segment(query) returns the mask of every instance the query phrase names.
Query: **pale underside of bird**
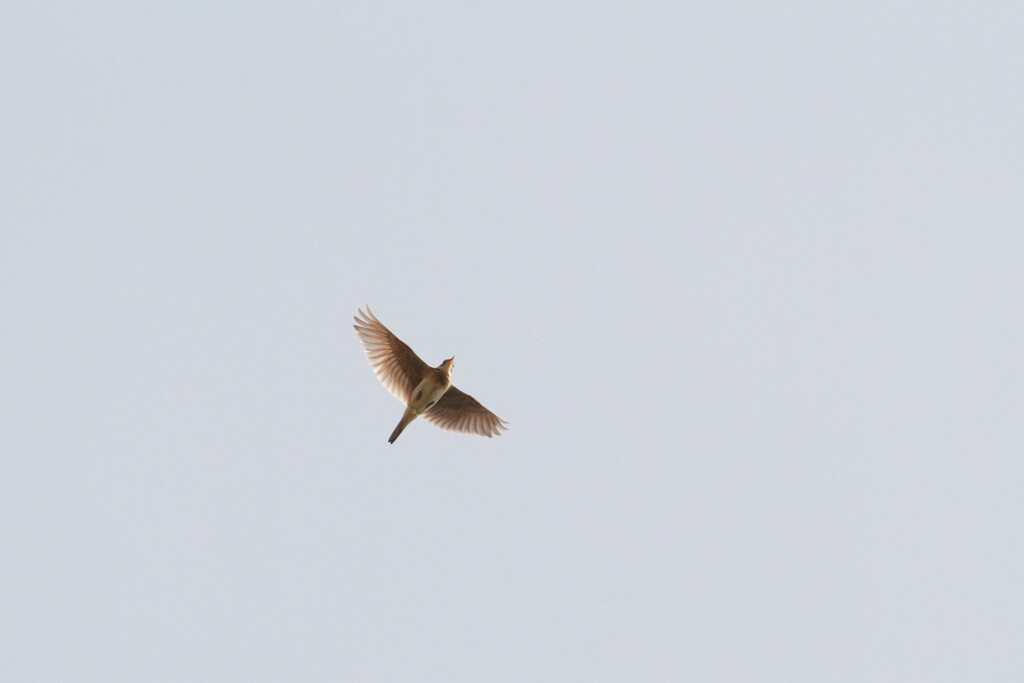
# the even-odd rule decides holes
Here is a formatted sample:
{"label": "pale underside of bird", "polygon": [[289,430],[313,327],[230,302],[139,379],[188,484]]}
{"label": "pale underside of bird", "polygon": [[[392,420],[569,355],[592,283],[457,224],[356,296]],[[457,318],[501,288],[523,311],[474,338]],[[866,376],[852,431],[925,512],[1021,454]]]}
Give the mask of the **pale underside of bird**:
{"label": "pale underside of bird", "polygon": [[408,425],[421,415],[434,425],[446,430],[492,437],[507,429],[507,423],[491,412],[471,396],[461,391],[451,384],[451,376],[454,366],[454,358],[447,359],[435,368],[430,367],[415,354],[411,348],[385,327],[368,308],[366,314],[360,308],[354,327],[361,341],[370,363],[381,383],[407,407],[389,440],[392,444]]}

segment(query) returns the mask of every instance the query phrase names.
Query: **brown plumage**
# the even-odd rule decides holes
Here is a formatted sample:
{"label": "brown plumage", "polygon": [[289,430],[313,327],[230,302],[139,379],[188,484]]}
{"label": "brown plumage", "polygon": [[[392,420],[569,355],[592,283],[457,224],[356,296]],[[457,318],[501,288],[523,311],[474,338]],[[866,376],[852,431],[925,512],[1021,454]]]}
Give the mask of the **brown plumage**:
{"label": "brown plumage", "polygon": [[366,314],[360,308],[354,327],[363,345],[370,363],[382,384],[406,405],[405,413],[389,439],[389,443],[393,443],[409,423],[421,415],[431,423],[443,429],[492,437],[507,429],[507,424],[472,397],[451,385],[454,358],[447,359],[437,368],[430,367],[415,354],[410,347],[387,329],[368,308]]}

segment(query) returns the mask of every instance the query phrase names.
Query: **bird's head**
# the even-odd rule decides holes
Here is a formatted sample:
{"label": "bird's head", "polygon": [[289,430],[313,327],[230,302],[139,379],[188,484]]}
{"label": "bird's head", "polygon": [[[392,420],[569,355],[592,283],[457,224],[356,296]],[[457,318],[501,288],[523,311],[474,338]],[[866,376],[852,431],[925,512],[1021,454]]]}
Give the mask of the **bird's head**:
{"label": "bird's head", "polygon": [[452,374],[454,367],[454,357],[452,357],[443,361],[439,368],[443,371],[450,377]]}

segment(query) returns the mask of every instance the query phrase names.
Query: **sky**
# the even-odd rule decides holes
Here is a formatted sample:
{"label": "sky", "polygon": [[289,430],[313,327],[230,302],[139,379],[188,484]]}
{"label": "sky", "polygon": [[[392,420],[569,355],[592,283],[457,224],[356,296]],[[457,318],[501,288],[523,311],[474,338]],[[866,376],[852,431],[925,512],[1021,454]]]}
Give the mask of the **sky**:
{"label": "sky", "polygon": [[[1024,673],[1024,328],[1024,9],[1010,2],[459,3],[41,3],[0,8],[0,546],[0,681],[469,681],[492,680],[907,681],[1020,680]],[[432,366],[456,355],[455,384],[510,423],[496,439],[444,432],[420,419],[388,445],[403,408],[375,379],[350,324],[364,304]]]}

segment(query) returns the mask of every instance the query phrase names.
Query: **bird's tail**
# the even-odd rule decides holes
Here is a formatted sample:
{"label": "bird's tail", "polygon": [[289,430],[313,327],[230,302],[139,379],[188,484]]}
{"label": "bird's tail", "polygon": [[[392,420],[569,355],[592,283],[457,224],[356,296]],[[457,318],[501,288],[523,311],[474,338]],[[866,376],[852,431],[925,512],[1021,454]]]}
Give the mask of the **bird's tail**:
{"label": "bird's tail", "polygon": [[394,443],[395,441],[410,422],[411,423],[417,415],[407,408],[402,418],[391,435],[388,441],[390,443]]}

